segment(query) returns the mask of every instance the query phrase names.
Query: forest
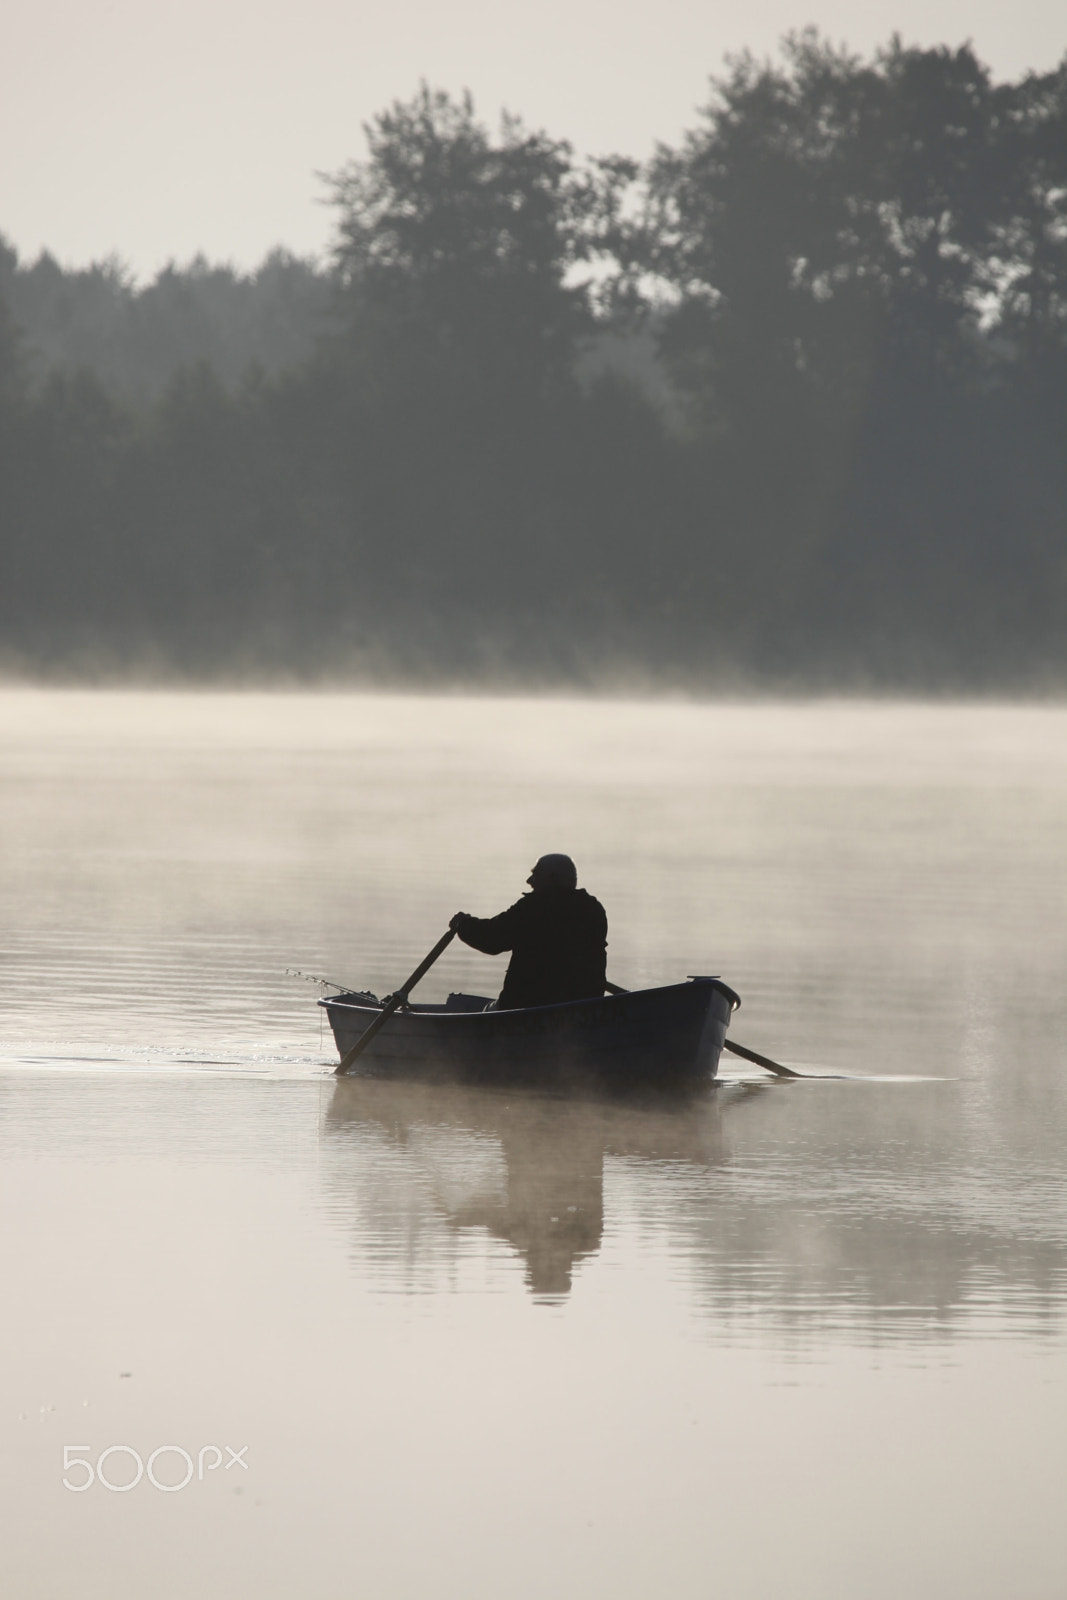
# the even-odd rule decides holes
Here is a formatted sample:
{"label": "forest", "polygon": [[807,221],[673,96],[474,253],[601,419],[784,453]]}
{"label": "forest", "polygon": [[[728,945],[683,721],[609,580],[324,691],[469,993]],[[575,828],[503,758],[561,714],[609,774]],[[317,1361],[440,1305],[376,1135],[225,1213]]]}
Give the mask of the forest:
{"label": "forest", "polygon": [[894,40],[865,61],[808,32],[789,37],[776,60],[731,59],[685,138],[643,163],[612,155],[588,158],[510,115],[488,128],[470,100],[427,87],[372,119],[363,153],[327,179],[336,225],[330,259],[304,262],[278,249],[251,274],[197,260],[137,285],[117,259],[80,269],[23,260],[0,239],[0,670],[38,678],[339,681],[411,685],[1034,694],[1067,688],[1067,68],[998,83],[969,48],[913,49]]}

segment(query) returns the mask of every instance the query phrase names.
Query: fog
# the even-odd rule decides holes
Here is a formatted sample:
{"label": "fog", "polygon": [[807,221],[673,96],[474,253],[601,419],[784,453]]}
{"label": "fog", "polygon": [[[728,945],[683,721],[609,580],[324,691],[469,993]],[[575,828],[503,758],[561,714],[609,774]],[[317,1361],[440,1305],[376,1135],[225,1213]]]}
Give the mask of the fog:
{"label": "fog", "polygon": [[[1067,1594],[1060,1510],[1065,1458],[1067,714],[1067,682],[1067,69],[999,82],[970,49],[887,47],[860,60],[804,34],[771,63],[734,61],[687,132],[648,161],[577,155],[558,129],[487,120],[472,100],[427,87],[381,111],[316,191],[333,203],[330,257],[275,250],[253,270],[196,255],[139,282],[115,257],[78,270],[0,246],[0,677],[0,867],[7,917],[0,1013],[0,1271],[14,1313],[0,1320],[0,1589],[5,1595],[322,1597],[705,1600],[711,1584],[746,1600],[998,1600]],[[344,1078],[315,987],[394,993],[460,911],[488,918],[516,899],[540,854],[563,849],[608,913],[609,988],[663,990],[715,972],[743,998],[717,1078],[673,1101],[527,1088]],[[417,998],[499,994],[505,963],[454,939],[426,974]],[[760,1051],[799,1075],[770,1079]]]}
{"label": "fog", "polygon": [[[707,1599],[710,1583],[745,1600],[1047,1599],[1067,1593],[1062,1501],[1066,1330],[1067,707],[1048,705],[682,703],[546,697],[100,690],[0,689],[0,869],[6,911],[0,996],[0,1270],[11,1312],[0,1320],[0,1590],[17,1600],[49,1594],[331,1600],[348,1592],[380,1599]],[[305,972],[384,994],[411,972],[460,907],[488,916],[516,898],[533,858],[563,844],[607,912],[611,981],[640,990],[718,971],[743,1000],[728,1036],[803,1072],[787,1082],[724,1056],[717,1080],[678,1099],[489,1085],[333,1077],[339,1057]],[[453,941],[424,977],[417,999],[499,991],[506,962]],[[210,1447],[247,1450],[245,1467],[195,1472]]]}
{"label": "fog", "polygon": [[138,286],[114,261],[80,271],[0,253],[0,667],[15,676],[355,682],[415,686],[1060,694],[1067,669],[1067,452],[1067,69],[998,83],[970,49],[889,46],[863,61],[808,33],[792,38],[776,62],[735,61],[684,138],[644,165],[616,156],[579,159],[564,140],[510,118],[491,128],[470,100],[427,87],[372,120],[363,153],[325,178],[335,217],[333,257],[317,264],[278,251],[250,274],[198,259]]}

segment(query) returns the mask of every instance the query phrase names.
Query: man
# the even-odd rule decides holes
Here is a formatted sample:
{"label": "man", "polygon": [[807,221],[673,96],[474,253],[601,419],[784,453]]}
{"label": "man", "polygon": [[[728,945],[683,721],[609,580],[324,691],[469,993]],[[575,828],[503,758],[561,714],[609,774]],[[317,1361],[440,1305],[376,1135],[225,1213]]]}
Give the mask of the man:
{"label": "man", "polygon": [[509,950],[513,953],[498,1002],[499,1009],[539,1006],[602,996],[605,990],[607,920],[602,904],[578,886],[575,864],[567,855],[553,854],[540,857],[527,880],[533,891],[491,920],[457,912],[449,926],[471,947],[490,955]]}

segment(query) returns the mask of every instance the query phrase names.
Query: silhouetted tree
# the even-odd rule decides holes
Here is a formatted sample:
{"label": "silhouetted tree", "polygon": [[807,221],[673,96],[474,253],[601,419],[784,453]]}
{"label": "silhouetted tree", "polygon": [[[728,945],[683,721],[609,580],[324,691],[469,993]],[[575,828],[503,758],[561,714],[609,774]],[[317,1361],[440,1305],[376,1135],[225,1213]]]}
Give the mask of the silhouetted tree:
{"label": "silhouetted tree", "polygon": [[248,276],[198,260],[139,288],[115,262],[70,272],[46,256],[26,267],[0,242],[0,651],[24,661],[149,660],[206,675],[224,668],[374,666],[406,677],[534,675],[579,682],[614,668],[704,683],[742,675],[759,681],[1007,688],[1067,676],[1067,68],[998,85],[969,49],[906,50],[896,41],[866,62],[805,33],[776,62],[736,61],[678,150],[660,150],[644,179],[622,158],[577,162],[568,146],[507,118],[490,134],[470,103],[425,88],[370,124],[367,154],[331,179],[339,220],[335,265],[328,272],[277,253]]}
{"label": "silhouetted tree", "polygon": [[337,261],[353,322],[369,316],[386,319],[392,339],[425,341],[455,364],[469,364],[481,378],[511,393],[548,389],[570,378],[577,340],[592,327],[588,288],[571,280],[572,270],[594,250],[593,224],[606,221],[606,193],[617,179],[605,166],[594,175],[576,171],[568,144],[526,130],[518,119],[504,115],[498,140],[476,119],[469,94],[458,102],[424,85],[412,102],[395,104],[367,126],[368,158],[345,167],[330,180],[340,215]]}
{"label": "silhouetted tree", "polygon": [[663,352],[720,461],[750,551],[746,578],[774,596],[775,641],[790,635],[797,659],[810,659],[830,635],[862,654],[876,626],[890,639],[932,638],[931,654],[971,652],[970,672],[990,619],[980,567],[1002,567],[1013,539],[1006,503],[1013,474],[990,424],[994,391],[1018,388],[1021,335],[1010,338],[1015,284],[1028,280],[1027,261],[1040,261],[1034,303],[1050,309],[1037,340],[1046,357],[1058,340],[1055,284],[1064,285],[1062,212],[1067,163],[1062,107],[1064,72],[996,87],[969,49],[905,50],[895,41],[868,66],[808,34],[789,40],[781,66],[740,58],[680,151],[661,151],[650,176],[653,216],[646,262],[672,284],[679,301],[663,324]]}
{"label": "silhouetted tree", "polygon": [[31,264],[20,264],[15,253],[0,240],[0,289],[23,332],[28,369],[38,378],[58,369],[92,368],[121,398],[144,405],[158,399],[179,369],[206,360],[232,388],[255,366],[272,375],[310,356],[319,340],[331,332],[334,295],[332,273],[280,250],[270,253],[254,272],[244,275],[227,266],[212,266],[199,256],[186,266],[168,265],[142,287],[116,257],[81,269],[65,269],[46,252]]}
{"label": "silhouetted tree", "polygon": [[[675,353],[680,378],[735,416],[776,388],[848,376],[842,361],[861,328],[871,330],[859,349],[863,375],[870,373],[872,348],[903,347],[932,366],[974,362],[975,331],[1017,300],[1054,319],[1064,279],[1064,197],[1067,174],[1066,69],[1039,80],[995,87],[969,48],[916,50],[894,43],[868,66],[807,33],[788,40],[780,67],[742,56],[679,151],[662,151],[651,171],[651,190],[657,207],[650,264],[680,291],[686,339]],[[835,337],[835,322],[850,335]]]}

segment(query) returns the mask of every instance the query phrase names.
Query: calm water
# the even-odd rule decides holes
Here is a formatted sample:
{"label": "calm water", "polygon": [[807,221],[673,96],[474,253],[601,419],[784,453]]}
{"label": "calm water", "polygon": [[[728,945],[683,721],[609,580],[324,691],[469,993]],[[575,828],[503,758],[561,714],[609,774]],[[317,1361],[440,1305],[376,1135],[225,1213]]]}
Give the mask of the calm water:
{"label": "calm water", "polygon": [[[1067,1469],[1067,711],[874,705],[699,706],[321,695],[75,693],[0,691],[3,988],[0,992],[0,1505],[0,1593],[18,1600],[58,1597],[457,1600],[729,1596],[729,1600],[1064,1600],[1067,1560],[1060,1519]],[[822,1079],[783,1085],[733,1063],[722,1085],[685,1110],[334,1079],[309,973],[386,992],[409,973],[459,908],[488,915],[516,898],[534,857],[566,849],[610,914],[609,976],[629,987],[720,971],[743,995],[735,1036]],[[452,946],[420,994],[499,988],[503,964]],[[64,1446],[116,1487],[64,1488]]]}

